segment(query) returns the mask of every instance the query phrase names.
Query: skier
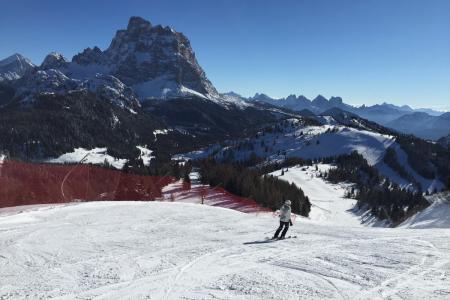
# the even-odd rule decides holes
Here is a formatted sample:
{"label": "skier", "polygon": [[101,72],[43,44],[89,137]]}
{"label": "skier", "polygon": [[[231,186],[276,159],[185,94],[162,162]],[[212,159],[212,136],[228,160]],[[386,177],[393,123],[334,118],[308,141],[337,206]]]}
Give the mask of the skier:
{"label": "skier", "polygon": [[284,226],[284,229],[279,239],[284,239],[290,225],[292,226],[293,224],[291,220],[291,202],[290,200],[286,200],[282,207],[280,209],[280,216],[279,214],[280,220],[280,225],[276,231],[274,235],[273,239],[278,239],[278,236],[280,232],[283,228]]}

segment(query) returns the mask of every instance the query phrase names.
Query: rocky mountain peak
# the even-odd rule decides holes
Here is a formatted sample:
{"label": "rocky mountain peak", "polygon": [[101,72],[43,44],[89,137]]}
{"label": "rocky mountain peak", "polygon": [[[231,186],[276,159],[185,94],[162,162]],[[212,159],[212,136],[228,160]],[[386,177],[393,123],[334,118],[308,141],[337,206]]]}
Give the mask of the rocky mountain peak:
{"label": "rocky mountain peak", "polygon": [[20,54],[16,53],[0,61],[0,81],[13,80],[21,78],[26,72],[31,70],[36,67],[31,61]]}
{"label": "rocky mountain peak", "polygon": [[338,105],[343,104],[343,101],[341,97],[331,97],[329,100],[330,104],[334,105]]}
{"label": "rocky mountain peak", "polygon": [[[85,88],[85,83],[89,81],[90,90],[100,91],[104,98],[109,97],[120,100],[112,102],[123,103],[123,99],[127,97],[133,102],[136,98],[143,101],[149,98],[158,99],[189,97],[194,96],[219,102],[223,100],[198,63],[189,41],[185,36],[169,27],[164,27],[160,25],[153,26],[150,22],[140,17],[131,17],[126,28],[117,31],[108,48],[103,51],[99,47],[87,48],[73,57],[71,62],[67,61],[64,56],[58,53],[49,54],[38,69],[39,80],[36,82],[30,78],[25,79],[26,84],[22,89],[28,88],[32,91],[38,93],[41,88],[45,92],[62,92],[65,87],[73,90],[73,84],[77,84],[79,88]],[[21,56],[16,55],[0,62],[0,80],[6,79],[17,79],[23,77],[26,70],[36,68],[30,62],[27,68],[20,68],[20,62],[25,61]],[[110,87],[113,93],[108,92],[106,87]],[[54,69],[59,72],[46,72]],[[49,81],[48,85],[44,84],[45,79]]]}
{"label": "rocky mountain peak", "polygon": [[308,98],[303,95],[299,95],[297,98],[298,101],[301,102],[305,103],[309,103],[310,101]]}
{"label": "rocky mountain peak", "polygon": [[131,17],[126,28],[117,31],[109,46],[105,51],[101,51],[98,47],[88,48],[81,53],[74,56],[73,62],[82,66],[92,66],[81,71],[77,66],[74,73],[81,74],[90,78],[100,71],[100,73],[111,75],[117,78],[122,82],[134,89],[141,100],[149,98],[168,98],[189,95],[199,95],[212,99],[218,97],[218,93],[198,63],[189,41],[182,33],[177,32],[170,27],[154,26],[148,21],[140,17]]}
{"label": "rocky mountain peak", "polygon": [[328,101],[324,96],[320,95],[317,96],[317,97],[312,100],[313,104],[320,105],[328,105]]}
{"label": "rocky mountain peak", "polygon": [[276,100],[263,93],[255,93],[255,94],[251,99],[253,100],[267,102],[273,101]]}
{"label": "rocky mountain peak", "polygon": [[48,69],[56,69],[61,68],[66,66],[68,62],[66,58],[61,54],[56,52],[52,52],[46,56],[40,67],[40,68],[45,70]]}
{"label": "rocky mountain peak", "polygon": [[297,97],[295,94],[291,94],[285,98],[287,99],[285,100],[290,101],[294,101],[298,98]]}
{"label": "rocky mountain peak", "polygon": [[93,48],[87,48],[83,50],[84,51],[74,56],[72,60],[74,62],[81,65],[95,64],[99,64],[103,63],[104,59],[103,58],[103,52],[96,46]]}
{"label": "rocky mountain peak", "polygon": [[152,26],[150,22],[140,17],[136,16],[132,16],[129,21],[127,28],[127,30],[131,32],[140,31],[146,31],[150,30]]}
{"label": "rocky mountain peak", "polygon": [[4,66],[18,61],[26,60],[27,59],[20,54],[16,53],[14,53],[14,54],[2,60],[0,60],[0,66]]}

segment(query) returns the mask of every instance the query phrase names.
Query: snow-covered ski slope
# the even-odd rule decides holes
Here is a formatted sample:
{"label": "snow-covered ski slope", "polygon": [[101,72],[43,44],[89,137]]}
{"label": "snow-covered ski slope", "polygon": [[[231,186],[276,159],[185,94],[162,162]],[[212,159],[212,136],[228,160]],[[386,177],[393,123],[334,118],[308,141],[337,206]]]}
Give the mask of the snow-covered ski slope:
{"label": "snow-covered ski slope", "polygon": [[370,165],[375,166],[380,173],[403,188],[414,187],[412,183],[398,175],[393,169],[383,162],[386,149],[392,146],[396,150],[399,162],[422,186],[422,190],[432,192],[441,190],[444,185],[440,180],[427,180],[414,171],[407,161],[407,155],[395,141],[395,137],[368,130],[362,127],[356,128],[340,125],[330,116],[324,117],[326,123],[319,126],[306,126],[296,119],[288,119],[288,126],[280,126],[281,131],[260,133],[255,137],[246,139],[229,141],[189,153],[175,156],[174,159],[200,159],[211,155],[219,159],[233,159],[237,161],[250,159],[253,154],[266,159],[265,163],[279,162],[288,157],[298,157],[306,159],[316,159],[346,154],[356,151],[362,155]]}
{"label": "snow-covered ski slope", "polygon": [[[213,188],[205,193],[195,174],[191,174],[192,186],[186,190],[179,181],[169,185],[163,191],[165,202],[97,202],[34,206],[0,209],[0,299],[282,299],[450,299],[450,221],[440,211],[449,212],[447,198],[444,194],[432,206],[408,220],[399,228],[369,227],[360,216],[352,212],[354,200],[344,198],[346,184],[333,185],[318,177],[315,167],[291,167],[282,177],[281,170],[272,173],[276,176],[299,185],[310,199],[312,206],[310,218],[296,217],[288,234],[298,238],[281,241],[267,241],[278,225],[278,218],[274,214],[255,209],[254,204],[245,199],[233,201],[222,191]],[[318,169],[323,171],[331,166],[318,164]],[[199,204],[204,194],[204,205]],[[221,206],[238,209],[242,211],[228,209]]]}
{"label": "snow-covered ski slope", "polygon": [[305,194],[309,198],[312,205],[309,217],[315,223],[324,225],[353,226],[361,227],[367,220],[361,219],[353,209],[356,202],[356,200],[344,197],[346,191],[349,186],[345,184],[330,184],[318,176],[319,171],[325,172],[332,166],[325,164],[317,164],[317,172],[315,166],[293,167],[288,169],[284,169],[284,175],[281,176],[281,170],[270,173],[280,179],[293,183],[301,188]]}
{"label": "snow-covered ski slope", "polygon": [[265,238],[273,233],[279,221],[271,214],[248,214],[227,209],[196,204],[163,202],[92,202],[67,205],[36,207],[29,211],[10,213],[0,216],[0,299],[268,299],[448,299],[450,295],[450,229],[398,229],[365,227],[322,223],[298,217],[289,234],[296,235],[296,239],[266,243]]}
{"label": "snow-covered ski slope", "polygon": [[[284,168],[284,176],[280,170],[270,173],[272,175],[301,187],[306,196],[309,198],[312,206],[309,218],[312,222],[323,225],[331,225],[358,227],[368,226],[381,227],[386,227],[392,225],[385,221],[379,220],[370,213],[370,210],[358,210],[355,206],[357,200],[345,197],[346,192],[353,186],[345,183],[333,184],[324,180],[319,174],[327,171],[333,166],[326,164],[317,164],[317,171],[315,166],[297,166],[289,168]],[[444,192],[427,196],[428,201],[432,204],[424,210],[414,215],[398,226],[402,228],[426,228],[430,229],[435,228],[445,228],[450,229],[450,192]]]}

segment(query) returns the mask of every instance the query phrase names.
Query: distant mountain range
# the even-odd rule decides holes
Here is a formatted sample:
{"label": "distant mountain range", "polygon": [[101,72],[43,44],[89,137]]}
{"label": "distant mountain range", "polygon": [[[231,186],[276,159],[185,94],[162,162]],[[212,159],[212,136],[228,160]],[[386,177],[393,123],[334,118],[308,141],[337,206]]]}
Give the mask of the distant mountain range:
{"label": "distant mountain range", "polygon": [[[102,50],[97,47],[87,48],[69,60],[59,53],[49,53],[39,67],[18,53],[0,61],[0,153],[7,152],[9,157],[27,160],[39,160],[58,156],[78,148],[92,149],[98,147],[107,148],[111,156],[130,159],[139,155],[136,146],[145,146],[155,151],[155,156],[169,157],[173,154],[195,149],[211,143],[253,135],[266,125],[292,118],[303,118],[307,123],[321,114],[331,115],[341,124],[353,126],[354,115],[403,131],[412,130],[415,135],[435,139],[446,134],[448,115],[433,111],[419,112],[407,106],[400,107],[384,103],[380,105],[355,107],[347,104],[339,97],[326,98],[320,95],[311,101],[303,96],[291,95],[282,99],[273,99],[262,93],[248,99],[235,93],[219,94],[197,61],[193,50],[187,37],[171,28],[153,24],[139,17],[131,17],[126,28],[117,31],[108,48]],[[396,124],[400,118],[418,113],[425,119],[422,124],[415,117]],[[416,123],[416,127],[408,126],[408,122]],[[384,128],[371,126],[381,132]]]}
{"label": "distant mountain range", "polygon": [[398,131],[413,134],[420,137],[429,139],[436,140],[450,133],[450,112],[445,113],[439,116],[433,116],[423,112],[416,112],[404,115],[388,123],[385,125]]}
{"label": "distant mountain range", "polygon": [[332,97],[328,99],[320,95],[311,100],[303,96],[290,95],[285,98],[275,99],[263,94],[258,93],[248,99],[236,93],[219,94],[198,63],[189,41],[185,36],[169,27],[153,26],[150,22],[139,17],[131,17],[126,29],[118,30],[107,49],[103,51],[96,47],[85,49],[69,61],[62,54],[54,52],[49,54],[39,67],[18,53],[0,61],[0,106],[14,100],[23,104],[33,102],[39,94],[63,94],[69,91],[88,91],[120,107],[134,111],[146,101],[191,97],[208,100],[227,108],[231,107],[240,109],[261,104],[269,104],[274,106],[299,112],[304,116],[318,114],[333,108],[339,108],[404,133],[410,133],[422,138],[435,140],[450,133],[450,118],[447,114],[429,109],[413,109],[407,105],[399,106],[386,103],[369,106],[354,106],[344,103],[341,97]]}
{"label": "distant mountain range", "polygon": [[363,105],[358,107],[344,103],[341,97],[332,97],[328,99],[321,95],[311,100],[303,96],[290,95],[285,98],[275,99],[263,94],[258,93],[248,99],[233,92],[225,94],[250,102],[264,102],[276,106],[286,108],[306,114],[321,114],[326,111],[333,108],[338,108],[352,113],[364,118],[378,123],[404,133],[413,134],[419,137],[427,139],[435,140],[445,135],[450,134],[450,113],[445,113],[429,109],[414,109],[406,105],[401,106],[385,103],[369,106]]}
{"label": "distant mountain range", "polygon": [[[58,52],[49,53],[38,67],[18,53],[0,61],[0,153],[7,152],[10,157],[31,160],[58,156],[80,147],[86,148],[105,147],[116,157],[136,157],[135,146],[146,145],[160,155],[195,148],[209,142],[240,135],[263,124],[278,120],[281,109],[275,109],[266,104],[252,104],[237,97],[219,94],[198,63],[189,41],[183,34],[169,27],[154,25],[141,17],[131,17],[126,28],[118,30],[107,49],[102,50],[97,47],[87,48],[69,60]],[[157,132],[165,132],[157,136]]]}

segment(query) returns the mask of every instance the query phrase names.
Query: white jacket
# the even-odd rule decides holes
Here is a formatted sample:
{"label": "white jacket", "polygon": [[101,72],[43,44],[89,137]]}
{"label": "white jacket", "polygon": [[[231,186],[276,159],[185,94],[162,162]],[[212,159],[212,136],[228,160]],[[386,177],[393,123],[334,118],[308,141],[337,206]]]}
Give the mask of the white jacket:
{"label": "white jacket", "polygon": [[280,221],[285,222],[290,222],[291,218],[291,207],[288,205],[284,204],[280,209],[280,213],[279,218],[280,216]]}

